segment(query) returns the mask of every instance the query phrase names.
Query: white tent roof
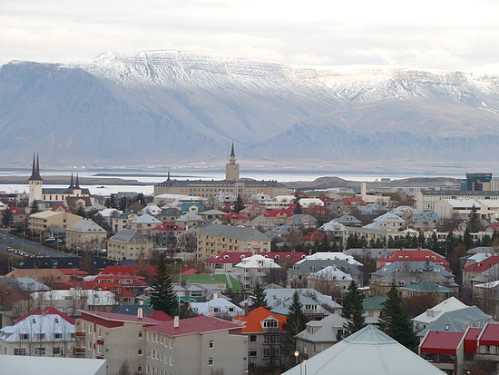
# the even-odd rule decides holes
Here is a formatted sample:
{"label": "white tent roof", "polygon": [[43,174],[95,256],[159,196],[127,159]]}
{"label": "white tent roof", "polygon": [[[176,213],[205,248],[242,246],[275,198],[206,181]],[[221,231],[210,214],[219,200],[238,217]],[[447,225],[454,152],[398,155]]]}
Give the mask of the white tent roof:
{"label": "white tent roof", "polygon": [[353,277],[349,274],[344,272],[335,266],[329,266],[310,275],[314,278],[332,281],[335,280],[342,281],[340,280],[347,281],[351,281]]}
{"label": "white tent roof", "polygon": [[303,259],[296,263],[299,264],[307,260],[341,260],[353,265],[362,266],[362,263],[361,263],[354,259],[354,257],[350,255],[340,252],[317,252],[315,253],[307,256]]}
{"label": "white tent roof", "polygon": [[428,324],[439,319],[441,315],[447,312],[459,310],[468,307],[468,306],[455,297],[450,297],[433,307],[427,310],[423,313],[412,319],[417,322]]}
{"label": "white tent roof", "polygon": [[88,375],[106,375],[106,360],[96,359],[68,358],[54,357],[43,357],[8,355],[0,355],[0,367],[2,370],[2,374],[15,374],[30,375],[53,374]]}
{"label": "white tent roof", "polygon": [[263,269],[278,268],[282,268],[276,263],[275,263],[273,259],[263,256],[259,254],[255,254],[255,255],[244,258],[234,267],[241,268],[250,268]]}
{"label": "white tent roof", "polygon": [[441,375],[445,374],[431,364],[400,344],[372,325],[366,327],[316,355],[309,360],[287,371],[282,375],[298,375],[302,374],[313,375],[329,375],[333,374],[352,375],[380,374],[387,375]]}

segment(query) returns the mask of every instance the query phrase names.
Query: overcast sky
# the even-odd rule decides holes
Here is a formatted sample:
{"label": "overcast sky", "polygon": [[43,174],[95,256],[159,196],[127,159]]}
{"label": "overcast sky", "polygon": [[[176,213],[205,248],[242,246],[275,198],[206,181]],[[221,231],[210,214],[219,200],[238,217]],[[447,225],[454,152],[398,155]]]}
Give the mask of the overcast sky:
{"label": "overcast sky", "polygon": [[129,53],[154,49],[172,49],[287,63],[304,66],[357,65],[389,65],[430,69],[499,71],[499,0],[301,0],[79,0],[0,0],[0,64],[14,59],[58,62],[89,61],[101,53],[109,51]]}

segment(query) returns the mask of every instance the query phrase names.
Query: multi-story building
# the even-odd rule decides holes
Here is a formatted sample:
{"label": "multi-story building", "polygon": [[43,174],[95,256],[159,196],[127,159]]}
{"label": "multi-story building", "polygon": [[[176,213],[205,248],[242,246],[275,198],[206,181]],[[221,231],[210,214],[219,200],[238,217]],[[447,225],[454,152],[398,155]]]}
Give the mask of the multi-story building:
{"label": "multi-story building", "polygon": [[109,259],[118,260],[136,260],[142,257],[146,259],[151,256],[153,249],[153,242],[151,238],[134,230],[127,229],[119,232],[112,236],[108,241],[107,255]]}
{"label": "multi-story building", "polygon": [[279,367],[283,361],[281,349],[281,342],[284,335],[285,327],[287,320],[286,316],[272,312],[264,307],[258,307],[244,316],[236,317],[235,319],[244,323],[244,327],[241,329],[241,333],[248,336],[248,365],[251,368],[264,367]]}
{"label": "multi-story building", "polygon": [[419,191],[416,195],[416,209],[420,211],[434,211],[436,202],[443,200],[452,200],[474,199],[495,200],[499,200],[499,191],[464,191],[466,192],[455,190],[442,190],[436,191],[433,190],[429,191]]}
{"label": "multi-story building", "polygon": [[206,375],[219,373],[239,375],[245,374],[247,369],[247,337],[238,334],[241,325],[216,318],[201,316],[181,320],[165,317],[160,320],[143,316],[142,308],[138,308],[137,315],[95,312],[83,312],[76,322],[76,337],[75,354],[81,357],[107,359],[107,375],[117,375],[127,369],[130,374]]}
{"label": "multi-story building", "polygon": [[241,328],[240,324],[212,317],[198,316],[197,317],[180,320],[176,317],[172,320],[149,326],[145,328],[146,374],[201,375],[221,374],[242,375],[247,373],[248,363],[247,355],[248,351],[248,338],[238,332]]}
{"label": "multi-story building", "polygon": [[236,252],[242,252],[263,253],[270,252],[271,248],[271,240],[266,234],[262,233],[257,230],[252,228],[232,226],[219,224],[209,224],[195,229],[197,241],[197,255],[201,260],[225,251]]}
{"label": "multi-story building", "polygon": [[28,227],[32,234],[37,235],[41,235],[48,232],[50,230],[59,230],[66,231],[67,227],[73,226],[79,223],[82,219],[82,217],[63,211],[56,211],[49,210],[31,214],[29,217],[28,223]]}
{"label": "multi-story building", "polygon": [[62,312],[71,316],[75,316],[79,314],[80,310],[101,311],[110,311],[117,303],[114,293],[106,290],[74,289],[66,290],[57,290],[43,291],[31,293],[31,300],[32,306],[44,309],[49,307],[53,307]]}
{"label": "multi-story building", "polygon": [[71,356],[75,339],[74,335],[75,333],[74,321],[63,313],[53,308],[46,308],[48,309],[35,311],[29,315],[24,316],[12,325],[3,327],[0,331],[0,354],[5,355],[53,356],[56,357]]}
{"label": "multi-story building", "polygon": [[184,181],[172,180],[168,177],[166,181],[154,186],[154,195],[167,194],[180,194],[190,196],[195,196],[212,199],[219,199],[233,201],[239,196],[246,200],[250,199],[250,197],[257,194],[262,195],[275,196],[288,194],[289,189],[276,181],[259,181],[251,179],[240,179],[239,174],[239,166],[236,160],[233,144],[232,146],[229,160],[226,166],[226,172],[225,179],[216,181],[192,180]]}
{"label": "multi-story building", "polygon": [[69,226],[66,230],[66,238],[65,245],[67,249],[80,250],[87,251],[85,250],[95,251],[106,248],[107,232],[105,230],[93,221],[89,219],[81,219],[78,223]]}

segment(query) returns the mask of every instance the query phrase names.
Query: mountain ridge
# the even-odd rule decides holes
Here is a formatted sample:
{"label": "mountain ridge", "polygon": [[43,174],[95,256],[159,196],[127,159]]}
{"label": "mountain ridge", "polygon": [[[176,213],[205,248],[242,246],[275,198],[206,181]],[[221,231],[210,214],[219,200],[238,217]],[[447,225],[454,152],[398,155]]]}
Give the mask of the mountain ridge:
{"label": "mountain ridge", "polygon": [[27,161],[34,150],[44,153],[44,159],[49,163],[82,161],[112,164],[119,160],[125,163],[150,163],[201,160],[220,160],[226,157],[227,144],[236,141],[239,155],[253,159],[280,158],[295,160],[308,156],[322,160],[379,160],[389,163],[393,157],[440,161],[453,160],[491,160],[499,144],[499,77],[458,72],[437,73],[405,69],[370,70],[356,73],[293,67],[244,59],[224,59],[174,52],[155,51],[126,56],[107,54],[87,64],[68,64],[23,62],[17,61],[0,66],[0,158],[8,158],[12,164]]}

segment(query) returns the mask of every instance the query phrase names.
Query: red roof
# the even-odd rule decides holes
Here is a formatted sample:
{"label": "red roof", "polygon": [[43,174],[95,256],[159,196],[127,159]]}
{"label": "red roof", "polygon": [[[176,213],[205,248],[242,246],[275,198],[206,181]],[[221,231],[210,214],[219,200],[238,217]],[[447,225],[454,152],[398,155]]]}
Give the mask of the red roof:
{"label": "red roof", "polygon": [[387,263],[399,262],[410,261],[429,261],[433,263],[448,267],[448,262],[445,257],[431,250],[427,249],[419,249],[415,250],[411,249],[402,249],[393,252],[388,256],[380,259],[379,263],[379,267],[383,266]]}
{"label": "red roof", "polygon": [[499,344],[499,324],[495,323],[487,323],[478,339],[479,345],[491,345],[498,346]]}
{"label": "red roof", "polygon": [[303,241],[316,242],[323,241],[327,236],[327,234],[323,231],[322,231],[315,229],[304,235],[303,239],[305,240]]}
{"label": "red roof", "polygon": [[158,231],[169,232],[179,232],[185,230],[185,227],[172,221],[166,221],[154,227],[154,230]]}
{"label": "red roof", "polygon": [[155,318],[145,316],[141,319],[135,315],[129,314],[124,314],[107,312],[87,311],[81,311],[81,318],[87,320],[92,320],[91,317],[97,318],[101,321],[113,322],[117,323],[132,322],[141,322],[147,325],[155,325],[161,323],[162,321],[154,319]]}
{"label": "red roof", "polygon": [[[110,266],[106,266],[98,275],[136,275],[143,270],[139,266],[135,265],[112,265]],[[154,275],[156,272],[156,268],[153,266],[146,266],[144,271],[150,275]]]}
{"label": "red roof", "polygon": [[249,220],[249,217],[246,215],[241,213],[233,212],[227,212],[225,213],[224,214],[224,219],[227,220]]}
{"label": "red roof", "polygon": [[23,320],[32,315],[46,315],[50,314],[57,315],[64,319],[68,322],[72,324],[75,324],[75,320],[68,315],[61,311],[53,307],[48,307],[44,309],[43,310],[39,308],[35,309],[30,312],[23,315],[16,320],[15,323],[19,322]]}
{"label": "red roof", "polygon": [[245,333],[256,333],[263,332],[262,321],[271,318],[276,319],[279,323],[279,327],[282,331],[284,329],[287,321],[287,317],[283,315],[271,312],[271,311],[264,307],[259,307],[246,314],[248,315],[236,317],[235,320],[242,321],[245,325],[240,332]]}
{"label": "red roof", "polygon": [[353,197],[346,197],[342,199],[343,204],[348,206],[358,204],[362,204],[363,202],[362,198],[355,196],[351,196]]}
{"label": "red roof", "polygon": [[281,209],[268,209],[263,212],[263,216],[266,217],[289,217],[293,215],[294,207],[295,206],[291,205],[289,207]]}
{"label": "red roof", "polygon": [[158,321],[168,321],[173,319],[171,316],[164,312],[159,310],[154,310],[148,315],[147,315],[149,318],[154,319]]}
{"label": "red roof", "polygon": [[297,252],[289,251],[287,252],[272,252],[262,253],[262,255],[273,260],[278,263],[286,263],[286,262],[294,264],[304,258],[306,254],[303,252]]}
{"label": "red roof", "polygon": [[464,349],[465,353],[467,353],[471,354],[476,353],[477,347],[477,340],[482,330],[483,329],[477,328],[468,328],[465,335],[464,342]]}
{"label": "red roof", "polygon": [[88,272],[86,272],[80,269],[76,268],[59,268],[59,270],[63,272],[64,275],[69,276],[80,276],[82,277],[88,275]]}
{"label": "red roof", "polygon": [[464,332],[449,332],[433,331],[429,331],[425,337],[420,345],[420,349],[421,353],[433,354],[437,354],[456,355],[457,348],[460,342],[464,335]]}
{"label": "red roof", "polygon": [[147,330],[170,336],[177,336],[193,334],[197,334],[222,330],[232,330],[241,328],[241,325],[228,321],[212,317],[202,316],[203,315],[195,317],[179,320],[179,327],[175,328],[173,326],[173,320],[161,323],[147,328]]}
{"label": "red roof", "polygon": [[466,272],[479,273],[486,271],[492,267],[499,263],[499,257],[498,255],[494,255],[480,262],[471,263],[466,265],[465,264],[464,271]]}

